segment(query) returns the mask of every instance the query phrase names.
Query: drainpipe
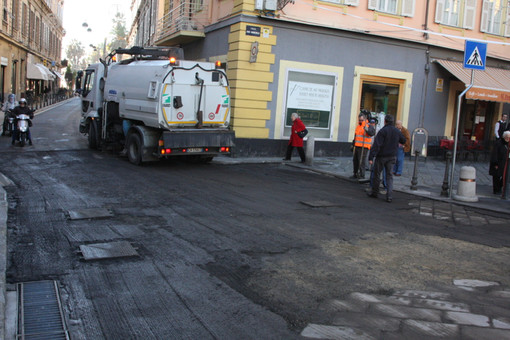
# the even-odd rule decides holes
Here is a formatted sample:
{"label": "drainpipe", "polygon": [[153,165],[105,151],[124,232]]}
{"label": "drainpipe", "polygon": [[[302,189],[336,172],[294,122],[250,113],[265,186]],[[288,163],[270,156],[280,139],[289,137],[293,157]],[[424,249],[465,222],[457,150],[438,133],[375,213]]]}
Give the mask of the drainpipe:
{"label": "drainpipe", "polygon": [[[426,3],[425,21],[425,22],[423,26],[424,30],[426,31],[428,30],[428,26],[429,10],[430,0],[427,0]],[[423,36],[426,40],[430,37],[429,36],[427,32],[424,32],[423,35]]]}
{"label": "drainpipe", "polygon": [[422,104],[422,108],[420,118],[419,127],[424,127],[424,118],[427,99],[428,87],[429,78],[430,66],[430,48],[431,47],[427,46],[426,54],[425,75],[424,84],[424,88]]}

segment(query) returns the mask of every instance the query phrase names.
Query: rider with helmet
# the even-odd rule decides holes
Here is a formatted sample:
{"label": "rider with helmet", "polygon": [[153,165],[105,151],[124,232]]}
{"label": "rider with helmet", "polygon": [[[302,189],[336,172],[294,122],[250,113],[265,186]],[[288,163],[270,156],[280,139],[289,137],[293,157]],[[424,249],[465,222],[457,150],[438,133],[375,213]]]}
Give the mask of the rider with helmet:
{"label": "rider with helmet", "polygon": [[15,94],[9,94],[8,96],[8,100],[4,103],[2,107],[2,111],[4,111],[4,118],[3,125],[2,136],[6,134],[5,133],[7,129],[7,120],[9,116],[9,111],[14,109],[17,105],[18,107],[18,103],[16,100]]}
{"label": "rider with helmet", "polygon": [[[33,110],[32,110],[28,107],[27,102],[25,98],[21,98],[19,102],[19,106],[15,107],[13,110],[13,112],[16,117],[22,114],[28,115],[32,120],[33,118]],[[14,145],[18,137],[18,132],[16,128],[12,136],[12,145]],[[32,141],[31,137],[30,128],[27,135],[29,141],[29,145],[32,145]],[[29,122],[29,123],[31,127],[31,122]]]}

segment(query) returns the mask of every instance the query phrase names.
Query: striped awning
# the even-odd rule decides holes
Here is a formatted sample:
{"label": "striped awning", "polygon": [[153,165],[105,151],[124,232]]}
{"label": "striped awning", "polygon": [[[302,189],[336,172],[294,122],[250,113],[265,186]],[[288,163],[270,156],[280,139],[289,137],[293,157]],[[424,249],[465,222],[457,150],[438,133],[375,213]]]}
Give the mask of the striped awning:
{"label": "striped awning", "polygon": [[[474,82],[473,86],[466,94],[466,98],[473,99],[500,102],[510,103],[510,70],[491,67],[486,67],[485,71],[477,70],[474,71]],[[464,63],[438,59],[433,61],[438,63],[458,79],[467,85],[471,84],[471,69],[465,69],[462,64]]]}

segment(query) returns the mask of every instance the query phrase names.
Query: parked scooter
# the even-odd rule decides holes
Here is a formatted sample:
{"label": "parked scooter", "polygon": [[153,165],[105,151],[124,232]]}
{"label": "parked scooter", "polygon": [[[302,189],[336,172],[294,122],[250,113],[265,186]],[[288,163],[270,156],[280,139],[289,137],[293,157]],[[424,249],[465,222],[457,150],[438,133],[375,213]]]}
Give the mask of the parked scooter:
{"label": "parked scooter", "polygon": [[31,120],[33,117],[33,112],[36,110],[32,110],[27,114],[19,114],[16,118],[16,133],[17,135],[15,141],[19,142],[20,146],[24,147],[27,142],[32,146],[32,142],[29,136],[29,128],[33,125]]}

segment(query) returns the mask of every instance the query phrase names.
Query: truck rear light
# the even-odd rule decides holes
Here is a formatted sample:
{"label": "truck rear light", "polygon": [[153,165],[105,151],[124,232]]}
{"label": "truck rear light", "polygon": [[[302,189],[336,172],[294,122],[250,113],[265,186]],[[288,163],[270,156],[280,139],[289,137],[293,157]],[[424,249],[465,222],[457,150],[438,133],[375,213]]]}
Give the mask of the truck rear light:
{"label": "truck rear light", "polygon": [[230,152],[230,148],[228,147],[221,147],[220,150],[220,152]]}

